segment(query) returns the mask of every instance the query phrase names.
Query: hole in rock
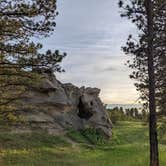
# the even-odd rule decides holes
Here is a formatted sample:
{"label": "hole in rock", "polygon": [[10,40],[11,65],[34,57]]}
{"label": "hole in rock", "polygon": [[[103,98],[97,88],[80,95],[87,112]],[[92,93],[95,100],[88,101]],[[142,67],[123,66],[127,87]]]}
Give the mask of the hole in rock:
{"label": "hole in rock", "polygon": [[90,109],[89,111],[83,103],[80,97],[79,101],[78,108],[78,116],[82,119],[86,119],[87,120],[91,118],[93,114],[90,112]]}

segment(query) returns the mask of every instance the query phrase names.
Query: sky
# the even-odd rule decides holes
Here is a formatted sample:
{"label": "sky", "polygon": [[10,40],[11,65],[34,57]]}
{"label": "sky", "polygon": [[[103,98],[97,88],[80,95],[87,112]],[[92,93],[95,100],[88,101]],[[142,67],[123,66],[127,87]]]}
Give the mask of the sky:
{"label": "sky", "polygon": [[118,7],[118,0],[58,0],[58,9],[59,15],[56,19],[57,26],[54,33],[48,38],[42,40],[45,49],[60,50],[60,52],[67,52],[67,57],[63,60],[62,66],[67,72],[56,75],[59,80],[64,83],[70,82],[80,87],[85,86],[96,87],[102,90],[100,96],[103,102],[107,104],[133,104],[138,99],[138,95],[133,84],[133,81],[129,79],[130,69],[123,64],[130,58],[122,52],[121,47],[125,45],[126,40],[129,34],[135,32],[134,26],[126,19],[122,19],[120,16],[120,10]]}

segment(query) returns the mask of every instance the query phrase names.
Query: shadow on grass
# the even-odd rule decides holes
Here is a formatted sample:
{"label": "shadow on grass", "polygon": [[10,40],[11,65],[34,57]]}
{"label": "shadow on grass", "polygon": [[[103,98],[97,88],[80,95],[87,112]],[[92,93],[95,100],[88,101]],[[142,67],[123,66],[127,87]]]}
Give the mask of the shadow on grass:
{"label": "shadow on grass", "polygon": [[41,132],[35,132],[33,133],[24,133],[20,134],[2,133],[0,135],[0,149],[24,149],[35,148],[39,148],[43,146],[45,147],[62,146],[69,146],[70,144],[68,143],[61,137],[49,135],[47,133]]}

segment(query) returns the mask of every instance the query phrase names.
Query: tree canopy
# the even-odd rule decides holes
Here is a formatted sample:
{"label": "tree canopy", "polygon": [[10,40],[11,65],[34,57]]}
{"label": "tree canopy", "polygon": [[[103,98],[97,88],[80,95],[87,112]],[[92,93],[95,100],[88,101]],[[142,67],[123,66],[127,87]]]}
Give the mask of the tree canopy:
{"label": "tree canopy", "polygon": [[[129,18],[137,27],[138,31],[138,35],[129,35],[126,45],[123,48],[123,50],[126,54],[131,55],[132,59],[127,62],[127,64],[133,71],[130,77],[136,80],[135,86],[140,93],[140,99],[145,101],[145,106],[147,106],[148,96],[149,91],[148,88],[149,84],[148,69],[148,60],[147,47],[148,47],[147,43],[148,39],[147,18],[145,5],[145,1],[139,0],[133,0],[128,4],[127,2],[119,1],[119,6],[123,8],[123,12],[120,16]],[[166,8],[166,4],[164,0],[154,0],[153,3],[153,18],[154,24],[153,44],[154,50],[153,48],[154,59],[155,79],[155,83],[156,95],[157,105],[160,110],[164,112],[164,108],[166,103],[166,98],[165,94],[166,88],[166,45],[165,47],[166,41],[166,24],[165,26],[166,16],[165,12]]]}
{"label": "tree canopy", "polygon": [[3,109],[9,102],[18,100],[22,94],[27,90],[28,86],[34,83],[39,77],[39,71],[55,72],[56,71],[61,72],[63,71],[60,66],[60,63],[67,54],[60,54],[58,50],[53,51],[49,50],[44,53],[41,52],[42,44],[33,42],[32,39],[36,37],[39,38],[43,37],[47,37],[54,31],[56,24],[55,19],[58,14],[56,6],[56,0],[2,0],[0,3],[0,107]]}

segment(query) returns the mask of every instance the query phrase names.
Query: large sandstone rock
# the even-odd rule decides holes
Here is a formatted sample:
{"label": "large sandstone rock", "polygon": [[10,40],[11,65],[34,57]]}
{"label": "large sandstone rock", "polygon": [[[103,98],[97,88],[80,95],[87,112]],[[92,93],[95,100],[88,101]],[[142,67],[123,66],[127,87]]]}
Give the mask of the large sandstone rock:
{"label": "large sandstone rock", "polygon": [[24,118],[25,122],[33,127],[45,129],[49,132],[53,134],[59,134],[69,128],[73,128],[77,130],[88,128],[94,128],[102,130],[106,136],[111,137],[111,130],[112,124],[99,97],[100,90],[96,88],[87,88],[83,87],[79,88],[71,84],[63,84],[57,80],[53,74],[45,74],[43,79],[36,89],[33,88],[26,93],[23,100],[21,108],[22,109],[21,113]]}

